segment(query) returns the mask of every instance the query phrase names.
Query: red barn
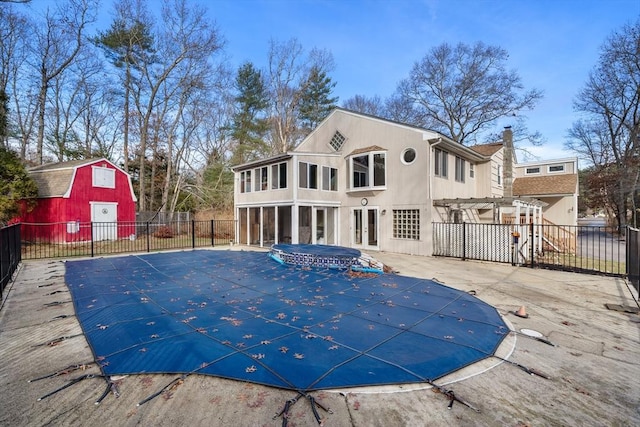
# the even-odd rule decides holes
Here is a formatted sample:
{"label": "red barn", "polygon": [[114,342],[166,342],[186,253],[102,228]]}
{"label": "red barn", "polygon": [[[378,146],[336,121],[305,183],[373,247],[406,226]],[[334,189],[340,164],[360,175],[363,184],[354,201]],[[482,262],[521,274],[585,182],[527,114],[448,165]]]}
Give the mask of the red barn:
{"label": "red barn", "polygon": [[[30,169],[29,173],[38,185],[38,197],[37,204],[31,212],[24,212],[19,219],[24,223],[23,229],[29,240],[34,239],[58,242],[72,242],[94,240],[114,240],[118,238],[126,238],[135,232],[135,207],[136,199],[129,174],[106,159],[95,159],[79,160],[43,165]],[[30,225],[31,224],[57,224],[54,226]]]}

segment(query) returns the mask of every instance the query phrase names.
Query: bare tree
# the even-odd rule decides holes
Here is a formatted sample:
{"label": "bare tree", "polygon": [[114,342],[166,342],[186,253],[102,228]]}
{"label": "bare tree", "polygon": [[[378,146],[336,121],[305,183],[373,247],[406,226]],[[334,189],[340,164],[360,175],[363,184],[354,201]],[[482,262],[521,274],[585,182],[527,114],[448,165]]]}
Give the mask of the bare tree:
{"label": "bare tree", "polygon": [[[26,52],[25,45],[30,24],[27,18],[22,14],[15,10],[10,6],[0,8],[0,43],[0,127],[0,145],[4,145],[8,148],[8,141],[12,126],[11,124],[16,120],[15,114],[11,115],[9,106],[12,99],[15,103],[18,98],[17,94],[14,89],[14,80],[17,76],[26,59]],[[21,154],[25,150],[20,150]]]}
{"label": "bare tree", "polygon": [[186,0],[164,1],[162,9],[162,26],[154,40],[154,58],[147,58],[143,63],[137,64],[141,72],[141,79],[137,83],[134,98],[140,122],[140,143],[138,148],[139,160],[139,209],[143,212],[147,207],[145,174],[147,146],[152,142],[151,137],[159,138],[157,127],[155,134],[151,133],[153,123],[159,124],[164,122],[170,110],[176,117],[181,114],[173,108],[181,104],[182,92],[189,87],[198,84],[195,75],[222,49],[223,41],[216,27],[207,19],[206,10],[201,7],[188,4]]}
{"label": "bare tree", "polygon": [[97,8],[96,0],[68,0],[64,3],[58,5],[54,11],[47,9],[43,24],[35,27],[35,34],[34,55],[37,59],[37,68],[40,82],[37,102],[38,118],[38,129],[36,155],[37,164],[43,164],[43,147],[45,132],[45,119],[48,91],[53,80],[66,70],[73,62],[85,42],[85,30],[88,24],[94,21]]}
{"label": "bare tree", "polygon": [[421,60],[415,63],[407,79],[403,80],[398,87],[398,96],[415,108],[417,122],[412,124],[434,129],[446,134],[459,143],[465,143],[484,131],[491,128],[498,119],[516,114],[533,108],[542,95],[537,89],[526,91],[516,71],[506,69],[507,52],[500,47],[488,46],[480,42],[472,46],[461,43],[454,47],[445,43],[434,48]]}
{"label": "bare tree", "polygon": [[[630,219],[635,226],[639,224],[638,199],[640,172],[639,166],[640,142],[640,18],[635,23],[626,25],[611,35],[602,46],[599,61],[590,74],[584,87],[577,96],[573,108],[584,116],[569,129],[569,139],[565,145],[593,165],[595,173],[604,178],[598,182],[608,183],[602,190],[606,193],[611,209],[614,213],[619,227],[624,227]],[[631,219],[627,216],[631,211]]]}
{"label": "bare tree", "polygon": [[271,40],[269,46],[267,75],[269,88],[271,93],[272,149],[273,153],[281,153],[295,147],[310,131],[309,127],[305,127],[301,121],[300,107],[312,99],[307,91],[314,84],[320,92],[329,91],[323,95],[329,105],[337,101],[329,96],[334,84],[328,75],[334,68],[335,64],[332,54],[328,50],[313,48],[307,54],[297,39],[293,38],[283,42]]}
{"label": "bare tree", "polygon": [[358,94],[342,102],[342,107],[349,110],[380,117],[384,117],[385,114],[383,100],[377,95],[370,97]]}
{"label": "bare tree", "polygon": [[307,64],[302,46],[297,39],[291,39],[285,42],[270,41],[268,59],[268,74],[272,100],[273,139],[275,152],[285,152],[295,145],[297,126],[297,109],[299,105],[300,97],[299,88],[303,81]]}

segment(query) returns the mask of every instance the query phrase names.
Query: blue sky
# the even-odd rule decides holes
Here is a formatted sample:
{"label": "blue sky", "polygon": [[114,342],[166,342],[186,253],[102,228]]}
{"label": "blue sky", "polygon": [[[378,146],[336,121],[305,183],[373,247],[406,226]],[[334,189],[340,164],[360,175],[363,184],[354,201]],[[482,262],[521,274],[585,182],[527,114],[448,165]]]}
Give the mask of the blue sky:
{"label": "blue sky", "polygon": [[[535,110],[527,113],[529,130],[539,130],[547,140],[543,148],[532,148],[534,153],[544,159],[574,156],[571,152],[562,150],[567,130],[577,118],[572,107],[572,101],[585,82],[589,72],[598,61],[599,49],[609,34],[640,17],[640,0],[195,0],[207,7],[226,41],[226,51],[234,67],[248,60],[261,67],[266,65],[269,39],[283,41],[296,37],[307,51],[314,47],[330,50],[337,66],[331,76],[336,83],[335,94],[343,101],[357,94],[385,98],[393,93],[398,82],[408,74],[413,64],[424,56],[433,47],[446,42],[452,44],[481,42],[502,47],[509,52],[508,66],[519,73],[526,88],[536,88],[544,91],[544,97]],[[104,13],[100,22],[108,26],[111,14],[110,0],[103,0]],[[46,0],[34,0],[34,3],[50,3]],[[149,4],[159,4],[160,0],[149,0]],[[511,124],[506,121],[498,127]]]}

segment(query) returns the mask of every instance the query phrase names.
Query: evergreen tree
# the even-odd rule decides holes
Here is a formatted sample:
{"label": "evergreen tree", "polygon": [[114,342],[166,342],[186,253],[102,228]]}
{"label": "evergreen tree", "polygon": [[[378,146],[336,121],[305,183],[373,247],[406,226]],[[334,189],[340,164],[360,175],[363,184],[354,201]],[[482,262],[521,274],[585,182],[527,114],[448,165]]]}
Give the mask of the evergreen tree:
{"label": "evergreen tree", "polygon": [[311,132],[335,107],[339,97],[331,97],[331,93],[336,85],[319,66],[313,66],[310,71],[307,79],[302,89],[300,101],[299,117],[307,133]]}
{"label": "evergreen tree", "polygon": [[0,145],[0,223],[5,223],[11,220],[20,214],[20,207],[19,200],[27,200],[27,208],[31,207],[37,195],[37,186],[35,182],[28,174],[23,164],[14,152]]}
{"label": "evergreen tree", "polygon": [[269,100],[263,77],[260,71],[255,69],[252,63],[247,62],[239,68],[235,83],[237,94],[234,100],[236,104],[236,111],[233,116],[231,130],[231,137],[237,144],[235,148],[232,160],[232,164],[240,164],[258,157],[264,154],[268,148],[264,138],[269,129],[269,124],[266,114],[269,104]]}
{"label": "evergreen tree", "polygon": [[[144,18],[132,18],[121,16],[113,21],[108,31],[102,32],[93,40],[95,44],[102,48],[106,55],[116,68],[123,69],[124,109],[124,124],[123,145],[124,167],[125,171],[129,171],[129,136],[130,102],[133,79],[133,71],[137,69],[144,60],[153,54],[153,37],[151,33],[150,23],[140,20]],[[119,15],[125,15],[129,12],[124,5]]]}

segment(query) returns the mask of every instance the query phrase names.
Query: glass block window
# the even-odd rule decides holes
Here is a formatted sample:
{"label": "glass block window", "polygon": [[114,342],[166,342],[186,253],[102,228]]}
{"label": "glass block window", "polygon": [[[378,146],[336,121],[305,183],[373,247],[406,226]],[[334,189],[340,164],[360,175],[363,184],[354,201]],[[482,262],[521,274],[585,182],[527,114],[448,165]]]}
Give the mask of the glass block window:
{"label": "glass block window", "polygon": [[335,151],[339,151],[342,147],[346,139],[339,131],[336,131],[331,140],[330,141],[330,145]]}
{"label": "glass block window", "polygon": [[420,240],[420,213],[419,209],[404,209],[402,210],[393,210],[393,237],[401,239]]}

